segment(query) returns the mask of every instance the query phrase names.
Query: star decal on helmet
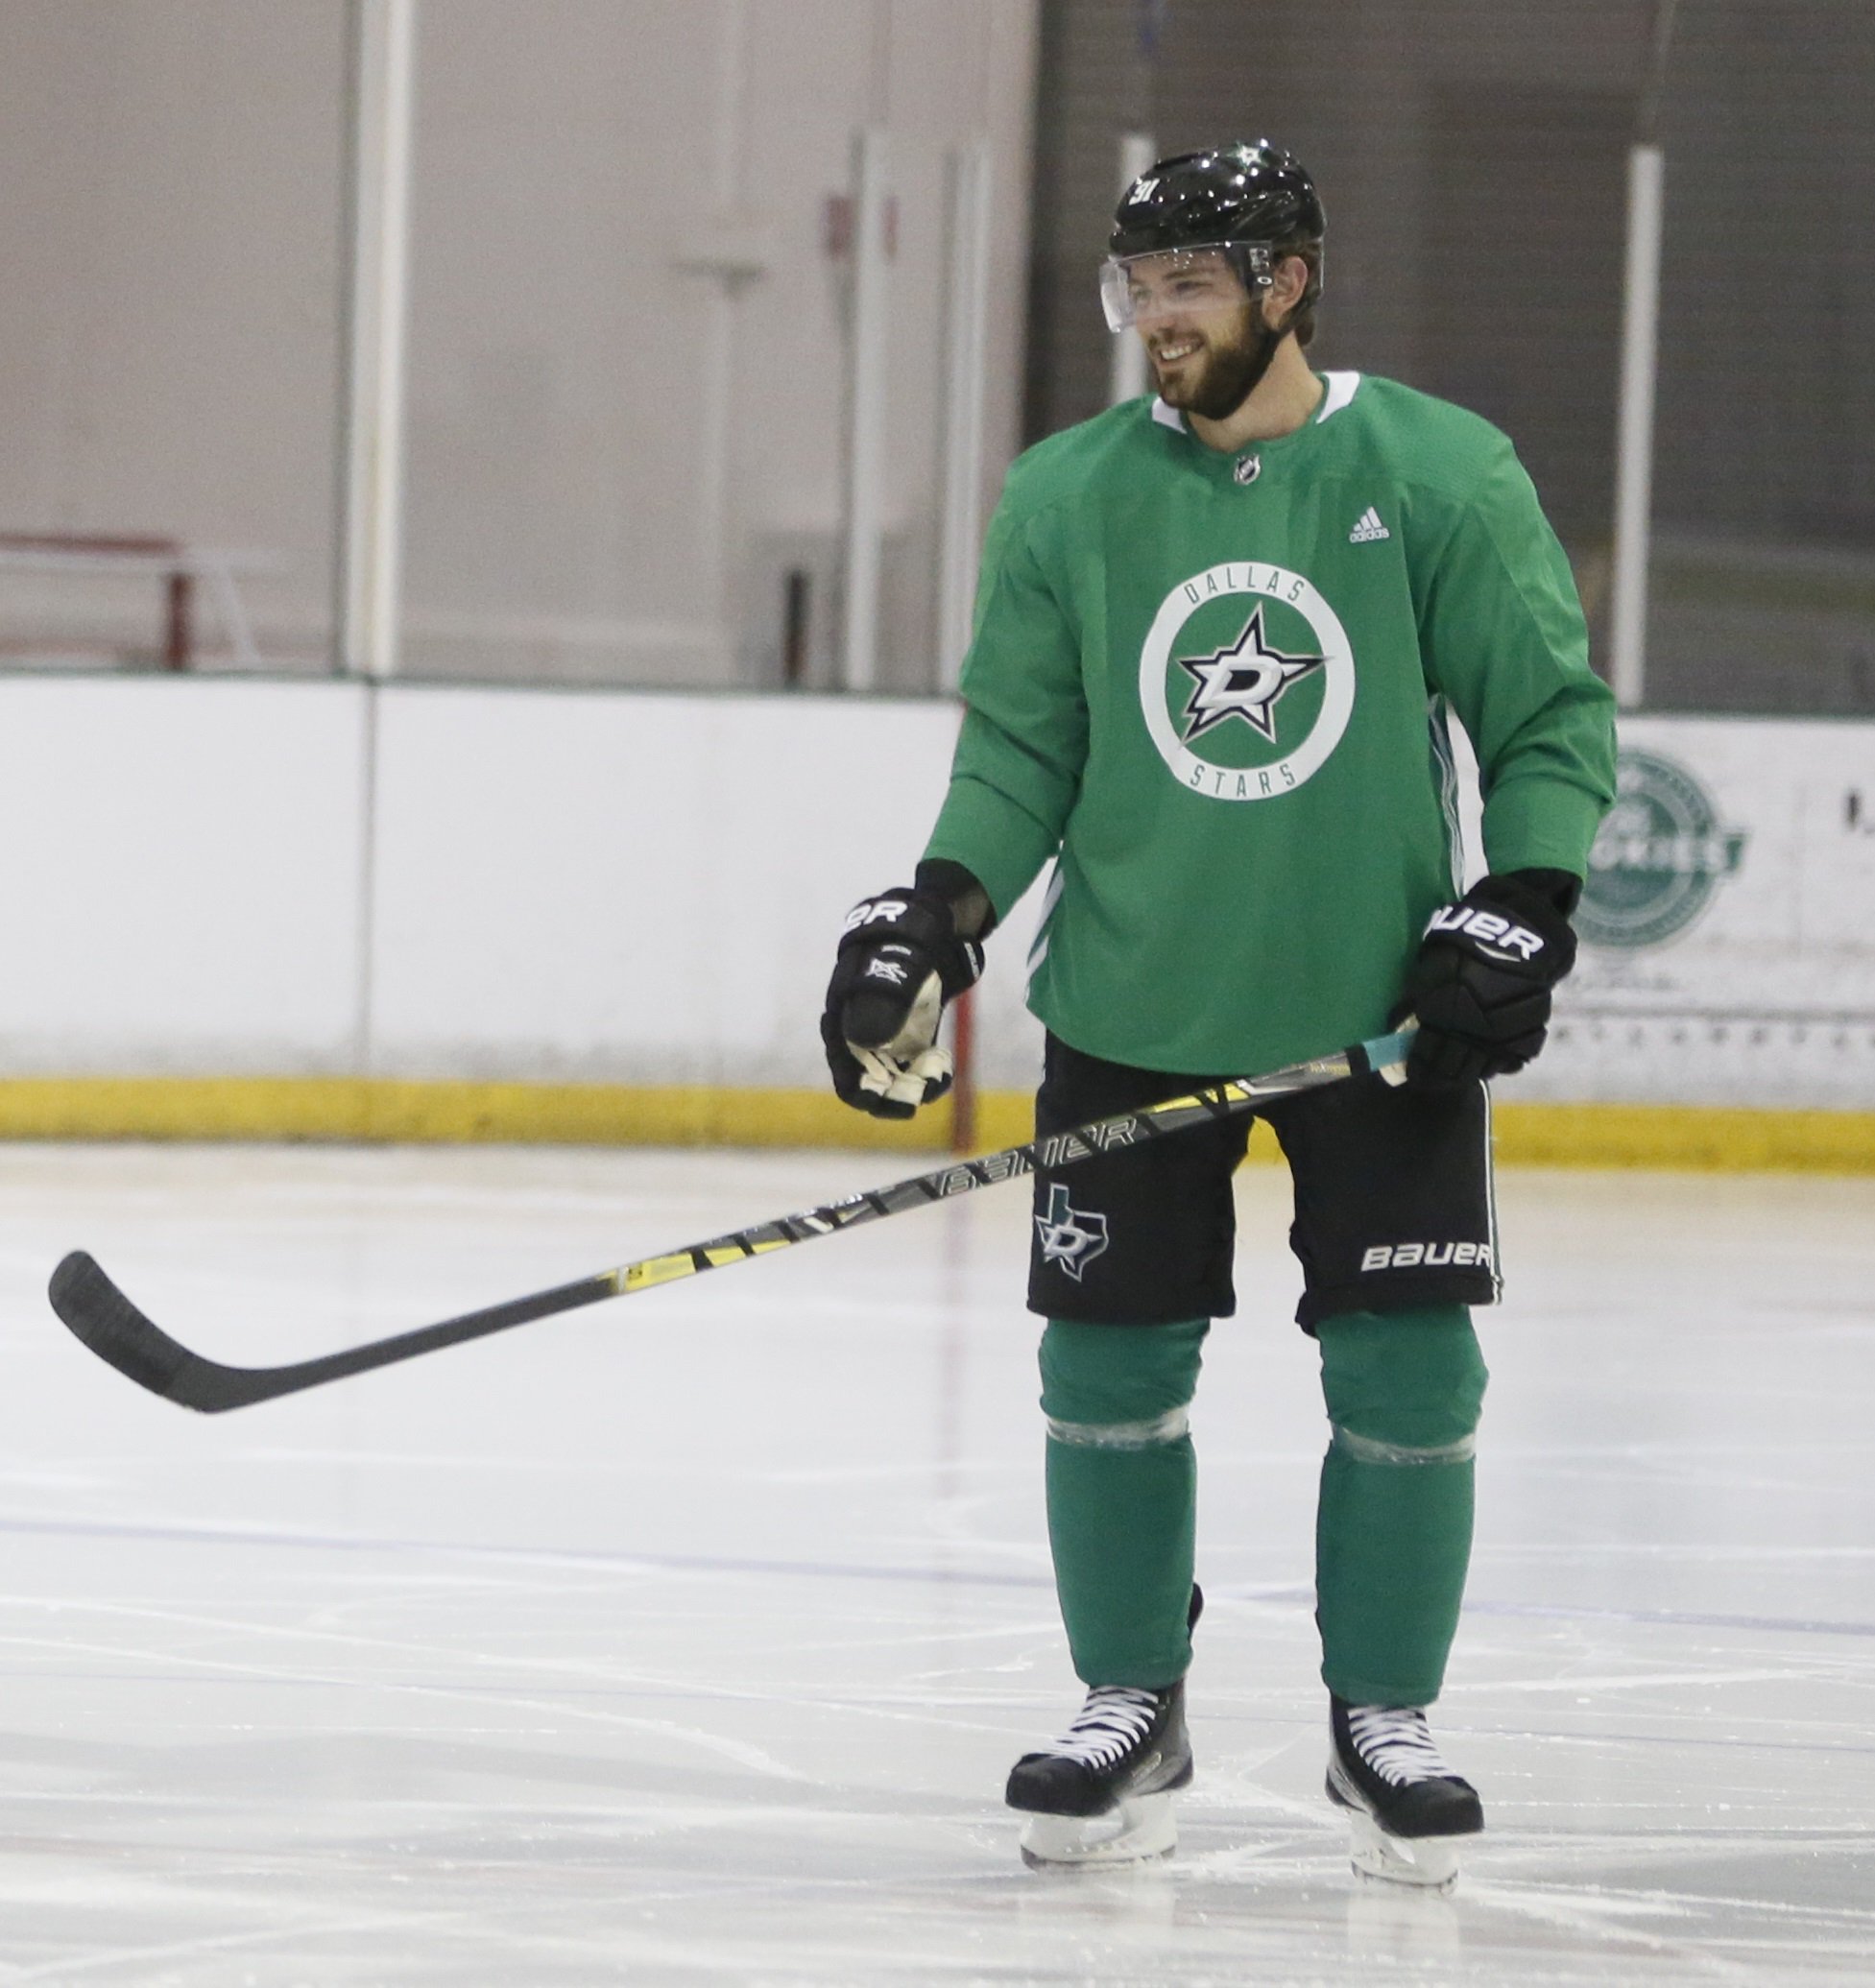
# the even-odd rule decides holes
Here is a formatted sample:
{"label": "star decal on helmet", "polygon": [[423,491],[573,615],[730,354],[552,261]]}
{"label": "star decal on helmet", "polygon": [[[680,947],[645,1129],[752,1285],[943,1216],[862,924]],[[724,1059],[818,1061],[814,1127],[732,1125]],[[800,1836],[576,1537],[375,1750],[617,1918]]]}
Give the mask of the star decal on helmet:
{"label": "star decal on helmet", "polygon": [[1285,693],[1305,677],[1323,666],[1326,659],[1319,655],[1292,655],[1271,648],[1266,640],[1261,603],[1234,643],[1201,659],[1176,659],[1178,666],[1193,677],[1194,686],[1184,709],[1186,744],[1233,717],[1240,718],[1269,744],[1276,744],[1275,707]]}

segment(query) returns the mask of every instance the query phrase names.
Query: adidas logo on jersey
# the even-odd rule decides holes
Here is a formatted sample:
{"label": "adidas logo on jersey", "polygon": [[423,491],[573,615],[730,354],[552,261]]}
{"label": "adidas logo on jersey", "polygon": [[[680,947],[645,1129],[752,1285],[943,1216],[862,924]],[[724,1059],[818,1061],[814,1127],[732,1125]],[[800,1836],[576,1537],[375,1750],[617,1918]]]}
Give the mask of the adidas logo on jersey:
{"label": "adidas logo on jersey", "polygon": [[1369,506],[1356,522],[1349,535],[1349,542],[1358,543],[1387,539],[1392,536],[1374,507]]}

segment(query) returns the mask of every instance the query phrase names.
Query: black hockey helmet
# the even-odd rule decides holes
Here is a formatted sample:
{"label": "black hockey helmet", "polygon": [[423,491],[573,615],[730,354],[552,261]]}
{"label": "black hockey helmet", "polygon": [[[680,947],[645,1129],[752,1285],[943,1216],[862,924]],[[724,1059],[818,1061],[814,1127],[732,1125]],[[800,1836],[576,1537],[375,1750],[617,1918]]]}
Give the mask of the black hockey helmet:
{"label": "black hockey helmet", "polygon": [[1115,307],[1123,292],[1123,266],[1135,257],[1203,249],[1226,249],[1249,290],[1268,284],[1272,250],[1300,243],[1316,249],[1302,306],[1312,304],[1321,293],[1320,250],[1326,228],[1325,214],[1310,176],[1293,155],[1264,139],[1171,156],[1157,162],[1126,188],[1116,213],[1103,286],[1112,328],[1120,329],[1127,318],[1115,323]]}
{"label": "black hockey helmet", "polygon": [[1264,139],[1172,156],[1157,162],[1128,187],[1117,211],[1109,249],[1117,256],[1234,242],[1284,245],[1297,240],[1320,242],[1326,232],[1325,215],[1311,179],[1294,156]]}

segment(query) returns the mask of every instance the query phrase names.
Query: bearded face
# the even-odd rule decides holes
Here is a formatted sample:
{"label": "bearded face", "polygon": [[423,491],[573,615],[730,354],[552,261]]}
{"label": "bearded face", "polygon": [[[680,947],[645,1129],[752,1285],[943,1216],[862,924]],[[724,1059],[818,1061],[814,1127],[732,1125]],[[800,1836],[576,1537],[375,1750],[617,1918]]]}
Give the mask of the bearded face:
{"label": "bearded face", "polygon": [[1282,334],[1266,329],[1260,305],[1245,300],[1226,325],[1211,323],[1155,328],[1144,336],[1159,395],[1170,406],[1213,420],[1223,421],[1240,406],[1262,378]]}
{"label": "bearded face", "polygon": [[1129,267],[1126,307],[1147,351],[1158,394],[1168,405],[1214,420],[1225,419],[1239,407],[1263,375],[1283,333],[1270,330],[1264,322],[1260,294],[1247,291],[1238,271],[1221,251],[1205,251],[1161,258],[1142,257]]}

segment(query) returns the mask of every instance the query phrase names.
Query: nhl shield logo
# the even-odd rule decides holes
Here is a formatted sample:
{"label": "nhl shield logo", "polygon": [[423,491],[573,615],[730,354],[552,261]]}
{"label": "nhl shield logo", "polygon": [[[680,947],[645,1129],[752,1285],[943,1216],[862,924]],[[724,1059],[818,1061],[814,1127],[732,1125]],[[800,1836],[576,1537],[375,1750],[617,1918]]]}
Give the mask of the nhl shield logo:
{"label": "nhl shield logo", "polygon": [[1070,1205],[1068,1186],[1054,1182],[1049,1188],[1047,1211],[1034,1217],[1045,1263],[1057,1264],[1071,1279],[1079,1283],[1088,1265],[1105,1252],[1109,1246],[1108,1224],[1105,1214],[1076,1210]]}

